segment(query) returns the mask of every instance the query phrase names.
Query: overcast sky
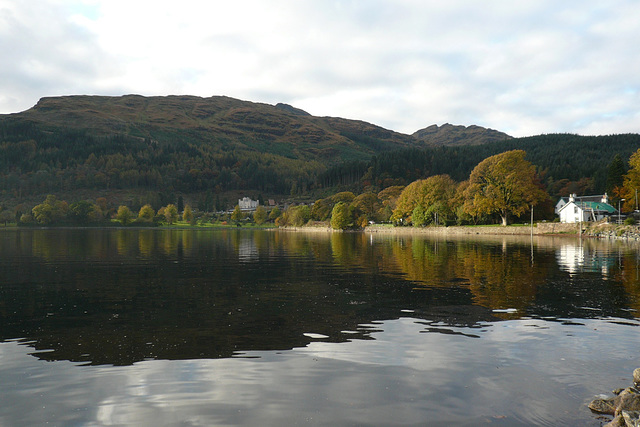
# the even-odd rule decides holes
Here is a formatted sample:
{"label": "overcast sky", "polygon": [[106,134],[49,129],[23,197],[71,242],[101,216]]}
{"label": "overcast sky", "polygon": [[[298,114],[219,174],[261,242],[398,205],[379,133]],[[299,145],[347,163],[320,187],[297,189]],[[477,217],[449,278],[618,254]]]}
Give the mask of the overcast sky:
{"label": "overcast sky", "polygon": [[636,0],[485,0],[343,0],[209,0],[155,1],[119,0],[0,0],[0,113],[20,112],[31,107],[42,97],[79,94],[120,95],[132,93],[144,95],[185,94],[203,96],[224,95],[255,102],[287,103],[319,116],[336,116],[363,120],[407,134],[432,124],[480,125],[518,136],[563,132],[591,135],[640,132],[640,3]]}

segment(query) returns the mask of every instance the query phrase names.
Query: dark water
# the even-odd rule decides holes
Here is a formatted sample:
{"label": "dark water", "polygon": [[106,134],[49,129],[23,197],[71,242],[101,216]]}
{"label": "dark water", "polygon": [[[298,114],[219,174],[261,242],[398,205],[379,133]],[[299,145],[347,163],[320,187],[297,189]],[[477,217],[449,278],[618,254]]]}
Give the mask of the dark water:
{"label": "dark water", "polygon": [[356,234],[312,234],[270,231],[66,230],[14,230],[0,230],[0,426],[96,426],[347,425],[422,426],[529,425],[598,426],[604,422],[585,407],[594,396],[630,384],[632,370],[640,366],[640,255],[635,245],[559,238],[490,238],[479,240]]}

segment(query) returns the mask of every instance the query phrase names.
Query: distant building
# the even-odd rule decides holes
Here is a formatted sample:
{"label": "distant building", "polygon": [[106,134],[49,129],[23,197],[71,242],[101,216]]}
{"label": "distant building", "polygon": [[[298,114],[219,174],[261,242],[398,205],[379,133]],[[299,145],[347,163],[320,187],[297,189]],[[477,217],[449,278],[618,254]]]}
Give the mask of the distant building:
{"label": "distant building", "polygon": [[238,204],[241,210],[244,211],[251,211],[255,210],[258,206],[259,205],[259,201],[255,201],[251,199],[248,197],[242,197],[244,198],[238,200]]}
{"label": "distant building", "polygon": [[606,193],[603,195],[577,197],[576,194],[572,194],[567,198],[561,198],[556,205],[556,212],[560,217],[560,221],[564,223],[573,223],[593,221],[597,221],[617,213],[618,211],[608,203],[608,197]]}

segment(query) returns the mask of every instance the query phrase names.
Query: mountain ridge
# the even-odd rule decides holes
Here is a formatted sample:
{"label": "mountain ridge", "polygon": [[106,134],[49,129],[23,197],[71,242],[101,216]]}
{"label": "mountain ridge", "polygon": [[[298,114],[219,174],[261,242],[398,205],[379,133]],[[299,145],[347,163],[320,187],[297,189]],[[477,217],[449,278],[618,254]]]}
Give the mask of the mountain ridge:
{"label": "mountain ridge", "polygon": [[438,145],[454,146],[459,145],[479,145],[488,143],[505,141],[514,137],[502,132],[496,130],[475,125],[464,126],[446,123],[441,126],[435,124],[419,130],[411,134],[417,139],[431,144]]}
{"label": "mountain ridge", "polygon": [[447,174],[459,181],[466,179],[472,168],[486,157],[512,149],[526,149],[528,159],[538,167],[543,184],[560,194],[571,185],[590,191],[601,191],[605,185],[607,164],[616,153],[626,160],[640,145],[640,134],[603,137],[584,137],[567,134],[554,134],[523,138],[512,138],[501,132],[472,125],[431,125],[411,135],[396,132],[364,121],[333,117],[318,117],[287,104],[269,105],[220,96],[206,98],[184,95],[153,97],[130,95],[112,97],[79,95],[62,97],[46,97],[24,112],[0,116],[0,205],[10,199],[17,201],[23,197],[62,192],[112,193],[119,190],[145,199],[150,194],[209,194],[257,194],[299,197],[313,197],[335,187],[346,189],[384,188],[390,185],[405,185],[413,180],[439,174]]}
{"label": "mountain ridge", "polygon": [[426,145],[473,145],[496,141],[511,137],[501,132],[476,126],[432,125],[418,131],[411,135],[393,131],[365,121],[331,116],[314,116],[303,110],[285,103],[269,104],[241,100],[225,96],[200,97],[191,95],[145,96],[130,94],[119,96],[73,95],[41,98],[33,107],[22,112],[5,115],[0,115],[0,119],[8,116],[30,120],[49,125],[86,129],[99,134],[125,133],[135,136],[152,136],[149,127],[196,129],[206,129],[228,135],[252,135],[258,138],[304,138],[316,143],[324,140],[349,144],[344,138],[365,145],[373,139],[379,140],[375,150],[393,149]]}

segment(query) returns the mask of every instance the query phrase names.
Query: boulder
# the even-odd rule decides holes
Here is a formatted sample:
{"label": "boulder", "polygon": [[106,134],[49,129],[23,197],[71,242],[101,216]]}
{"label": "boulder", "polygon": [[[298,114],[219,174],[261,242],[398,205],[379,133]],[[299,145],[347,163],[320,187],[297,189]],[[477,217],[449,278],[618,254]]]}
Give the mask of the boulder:
{"label": "boulder", "polygon": [[633,375],[634,386],[623,389],[617,389],[613,391],[616,397],[594,399],[588,406],[592,411],[603,414],[613,415],[614,419],[605,425],[605,427],[640,427],[640,368],[634,370]]}
{"label": "boulder", "polygon": [[624,420],[626,427],[640,427],[640,411],[622,411],[622,416]]}
{"label": "boulder", "polygon": [[603,426],[604,427],[626,427],[626,424],[624,419],[622,415],[621,415],[617,417],[616,417],[610,422]]}
{"label": "boulder", "polygon": [[620,415],[624,411],[640,411],[640,393],[634,388],[627,388],[618,396],[614,399],[615,407],[615,415]]}
{"label": "boulder", "polygon": [[588,406],[592,411],[603,414],[614,415],[616,410],[616,402],[615,402],[618,397],[614,398],[602,399],[596,399],[591,402]]}

